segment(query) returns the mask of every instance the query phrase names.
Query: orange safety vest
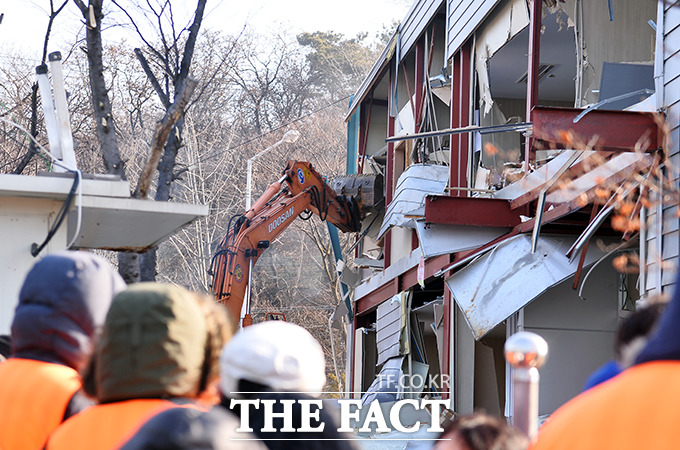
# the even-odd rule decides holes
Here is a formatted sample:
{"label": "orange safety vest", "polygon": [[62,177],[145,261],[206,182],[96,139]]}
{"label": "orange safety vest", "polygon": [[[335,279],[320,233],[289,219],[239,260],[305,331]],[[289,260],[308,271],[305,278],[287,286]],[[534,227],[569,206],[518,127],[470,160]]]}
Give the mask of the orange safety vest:
{"label": "orange safety vest", "polygon": [[656,361],[633,366],[617,376],[580,394],[557,410],[539,430],[534,442],[530,446],[531,450],[614,449],[680,449],[680,434],[677,428],[680,415],[680,361]]}
{"label": "orange safety vest", "polygon": [[14,450],[29,449],[34,450],[42,447],[50,433],[62,423],[67,406],[71,398],[81,388],[81,381],[76,370],[63,365],[22,358],[11,358],[0,363],[0,449]]}
{"label": "orange safety vest", "polygon": [[167,409],[181,406],[168,400],[158,399],[136,399],[93,406],[67,420],[52,433],[47,442],[46,450],[106,450],[118,448],[133,436],[144,423],[153,416]]}

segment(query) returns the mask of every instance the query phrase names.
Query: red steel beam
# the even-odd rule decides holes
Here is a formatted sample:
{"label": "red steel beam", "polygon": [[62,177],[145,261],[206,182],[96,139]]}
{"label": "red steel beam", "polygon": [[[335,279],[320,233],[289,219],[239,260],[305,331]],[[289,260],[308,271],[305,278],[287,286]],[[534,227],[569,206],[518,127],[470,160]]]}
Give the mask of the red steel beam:
{"label": "red steel beam", "polygon": [[504,227],[515,227],[521,223],[520,214],[526,214],[525,208],[512,209],[509,201],[504,199],[442,196],[427,196],[425,203],[425,218],[426,222],[441,224]]}
{"label": "red steel beam", "polygon": [[[371,292],[356,301],[356,315],[364,315],[372,311],[382,303],[400,292],[404,291],[413,287],[418,283],[417,276],[417,266],[416,266],[397,276]],[[424,278],[430,278],[444,267],[450,263],[451,256],[448,254],[438,256],[426,259],[425,263]]]}
{"label": "red steel beam", "polygon": [[378,307],[381,303],[399,293],[399,288],[398,277],[396,277],[356,301],[356,311],[355,315],[360,316],[369,313]]}
{"label": "red steel beam", "polygon": [[[543,213],[541,224],[546,224],[556,220],[582,208],[576,200],[558,205],[554,205],[553,209],[548,210]],[[535,216],[529,220],[520,224],[514,228],[514,231],[518,233],[525,233],[533,230],[535,221]]]}
{"label": "red steel beam", "polygon": [[[449,289],[445,286],[444,290],[443,309],[443,329],[442,358],[440,372],[443,376],[448,376],[448,380],[452,380],[454,375],[450,373],[452,347],[451,330],[451,317],[452,309],[455,304]],[[441,394],[444,399],[450,399],[449,389],[443,391],[443,388]],[[449,381],[448,386],[450,389],[451,384]]]}
{"label": "red steel beam", "polygon": [[[470,111],[470,82],[471,44],[467,43],[461,49],[453,58],[451,100],[450,106],[451,120],[451,128],[461,128],[470,125],[469,117]],[[468,156],[469,138],[468,132],[450,136],[450,183],[452,187],[467,187]],[[450,196],[466,196],[465,192],[452,190]]]}
{"label": "red steel beam", "polygon": [[599,138],[592,149],[606,151],[633,151],[639,148],[644,151],[651,152],[661,147],[663,140],[663,132],[660,126],[661,118],[657,113],[630,111],[600,110],[593,110],[584,115],[577,123],[572,122],[584,110],[571,108],[545,107],[535,107],[532,114],[533,130],[533,137],[546,143],[546,147],[565,148],[573,148],[579,144],[584,145],[590,142],[595,137]]}
{"label": "red steel beam", "polygon": [[[450,255],[448,254],[447,254],[425,259],[424,279],[427,279],[439,271],[444,267],[450,263]],[[417,276],[417,266],[410,269],[403,274],[399,276],[399,284],[400,292],[414,287],[418,283]]]}

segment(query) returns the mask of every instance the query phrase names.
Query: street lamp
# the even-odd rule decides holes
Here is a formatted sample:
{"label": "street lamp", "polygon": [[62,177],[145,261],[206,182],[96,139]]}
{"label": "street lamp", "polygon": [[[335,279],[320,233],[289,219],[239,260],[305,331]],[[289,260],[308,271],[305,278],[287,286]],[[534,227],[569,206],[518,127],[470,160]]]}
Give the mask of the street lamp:
{"label": "street lamp", "polygon": [[[300,133],[296,130],[290,130],[285,133],[279,141],[263,150],[247,160],[246,209],[246,214],[251,208],[251,192],[252,170],[252,164],[254,160],[271,150],[284,143],[293,143],[298,140]],[[239,322],[239,327],[241,327],[252,324],[252,319],[250,313],[250,309],[252,282],[252,275],[253,259],[249,258],[248,282],[245,300],[242,306],[241,315]]]}
{"label": "street lamp", "polygon": [[293,143],[297,141],[300,135],[300,133],[296,130],[288,130],[279,141],[260,152],[254,156],[247,160],[247,178],[246,191],[247,195],[246,200],[246,212],[250,210],[251,206],[251,192],[252,170],[252,165],[253,161],[269,151],[284,143]]}

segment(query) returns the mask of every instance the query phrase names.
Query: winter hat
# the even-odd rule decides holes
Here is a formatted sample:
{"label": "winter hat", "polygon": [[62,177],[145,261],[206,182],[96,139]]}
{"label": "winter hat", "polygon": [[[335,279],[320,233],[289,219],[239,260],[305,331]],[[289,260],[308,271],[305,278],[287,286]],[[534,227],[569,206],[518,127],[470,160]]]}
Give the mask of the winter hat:
{"label": "winter hat", "polygon": [[85,375],[85,390],[103,403],[138,398],[192,397],[198,395],[203,368],[208,336],[205,318],[195,294],[179,286],[148,282],[133,285],[115,297],[109,310],[93,360],[93,371]]}
{"label": "winter hat", "polygon": [[125,288],[125,283],[108,261],[94,254],[83,251],[62,251],[46,256],[37,262],[28,273],[23,283],[11,328],[11,337],[14,356],[19,357],[63,364],[79,370],[85,366],[94,348],[93,341],[104,321],[113,297]]}
{"label": "winter hat", "polygon": [[236,396],[240,379],[264,385],[275,391],[295,391],[319,396],[326,381],[324,355],[320,344],[310,333],[300,326],[281,321],[268,321],[244,328],[235,335],[222,351],[220,359],[220,388],[225,396]]}

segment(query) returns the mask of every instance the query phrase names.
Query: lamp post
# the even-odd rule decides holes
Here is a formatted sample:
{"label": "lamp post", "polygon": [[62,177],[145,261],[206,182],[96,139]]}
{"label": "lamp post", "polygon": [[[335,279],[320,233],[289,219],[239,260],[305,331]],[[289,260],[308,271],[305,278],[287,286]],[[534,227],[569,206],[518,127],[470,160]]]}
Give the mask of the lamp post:
{"label": "lamp post", "polygon": [[[252,173],[252,165],[253,161],[269,151],[284,143],[293,143],[297,141],[300,135],[300,133],[296,130],[288,130],[279,141],[263,150],[247,160],[246,205],[246,214],[251,208]],[[245,300],[242,306],[241,315],[239,323],[239,327],[243,327],[252,324],[252,319],[250,313],[251,294],[252,284],[252,272],[253,260],[251,256],[249,263],[248,282],[245,299]]]}
{"label": "lamp post", "polygon": [[247,170],[246,193],[246,212],[250,210],[251,206],[251,197],[252,167],[253,161],[269,151],[284,143],[293,143],[298,140],[300,133],[296,130],[288,130],[279,141],[263,150],[247,160]]}
{"label": "lamp post", "polygon": [[538,429],[538,409],[539,369],[545,361],[548,351],[548,344],[542,337],[532,332],[520,331],[510,336],[506,341],[504,348],[505,357],[513,368],[512,379],[512,424],[531,438],[535,435]]}

